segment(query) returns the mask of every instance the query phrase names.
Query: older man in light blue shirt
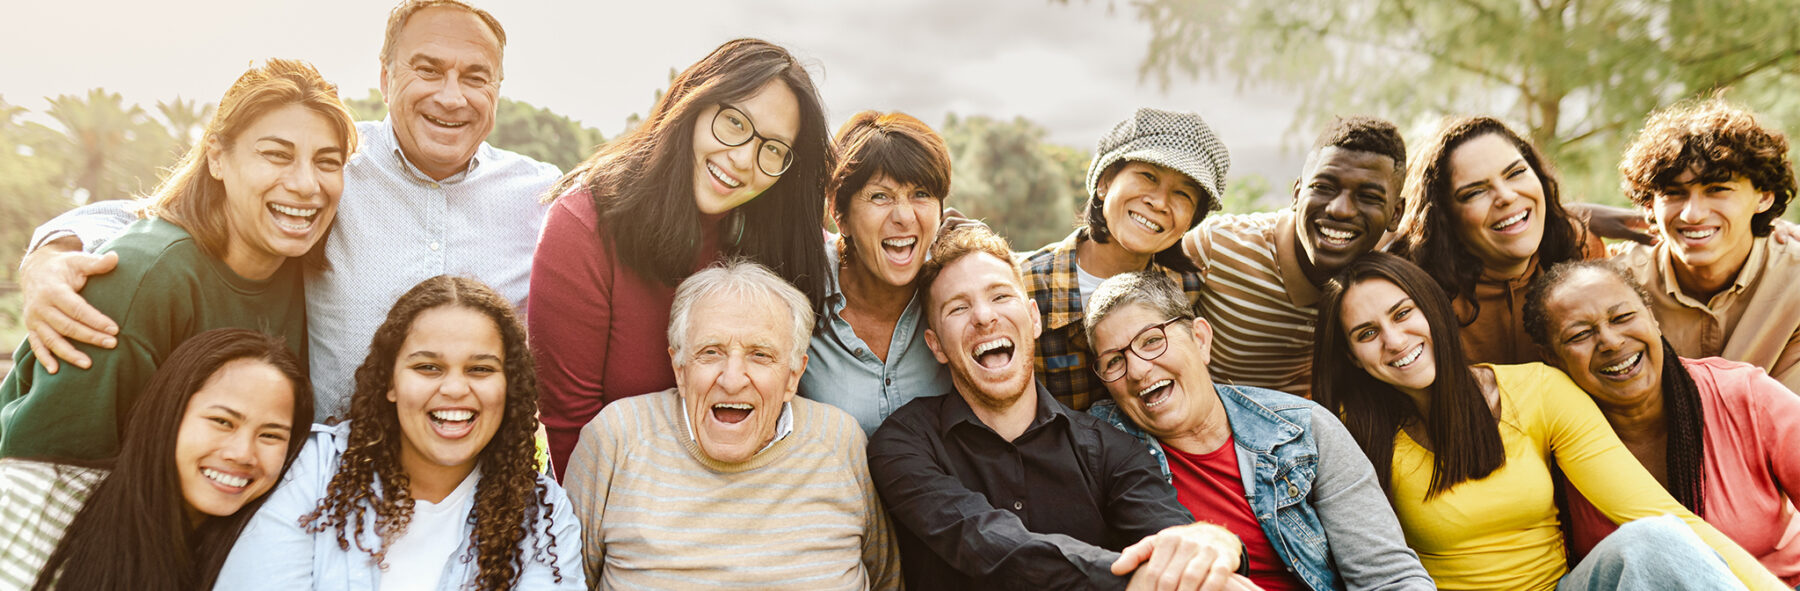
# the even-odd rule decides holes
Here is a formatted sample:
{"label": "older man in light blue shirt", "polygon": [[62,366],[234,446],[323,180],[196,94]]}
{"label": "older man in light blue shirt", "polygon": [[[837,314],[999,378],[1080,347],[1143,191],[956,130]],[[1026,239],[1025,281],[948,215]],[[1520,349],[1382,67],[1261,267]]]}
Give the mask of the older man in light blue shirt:
{"label": "older man in light blue shirt", "polygon": [[[472,6],[406,0],[392,11],[382,52],[382,91],[390,112],[384,121],[358,123],[363,148],[345,165],[344,192],[326,246],[326,266],[307,270],[307,312],[311,372],[320,419],[343,418],[354,386],[353,374],[365,355],[370,339],[394,301],[417,282],[442,273],[472,276],[492,286],[523,310],[537,237],[548,208],[542,195],[560,174],[556,167],[485,143],[494,125],[505,33],[493,16]],[[93,252],[135,218],[123,200],[93,204],[68,212],[38,229],[20,276],[27,298],[26,321],[99,345],[106,339],[101,327],[114,325],[75,296],[87,272],[111,269],[103,259],[66,251],[78,247]],[[31,344],[48,367],[59,356],[85,368],[85,357],[66,343],[39,343],[51,330],[36,329]],[[79,322],[57,322],[52,315],[66,316]]]}

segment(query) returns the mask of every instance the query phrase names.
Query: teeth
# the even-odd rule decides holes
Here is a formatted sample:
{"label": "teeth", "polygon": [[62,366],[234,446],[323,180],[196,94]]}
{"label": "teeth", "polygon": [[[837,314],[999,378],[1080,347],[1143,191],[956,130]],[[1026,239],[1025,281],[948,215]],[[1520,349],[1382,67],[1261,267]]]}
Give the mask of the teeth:
{"label": "teeth", "polygon": [[1687,230],[1689,229],[1680,230],[1679,232],[1683,237],[1691,239],[1701,239],[1709,237],[1717,233],[1717,228],[1711,228],[1713,229],[1697,230]]}
{"label": "teeth", "polygon": [[719,169],[710,162],[706,162],[706,168],[711,175],[730,188],[734,189],[742,186],[742,182],[734,180]]}
{"label": "teeth", "polygon": [[1344,241],[1349,241],[1359,235],[1359,232],[1339,230],[1322,226],[1318,226],[1318,230],[1326,237],[1333,240]]}
{"label": "teeth", "polygon": [[917,242],[917,237],[908,237],[906,238],[901,238],[887,239],[882,241],[882,245],[898,248],[902,248],[911,246]]}
{"label": "teeth", "polygon": [[1158,233],[1164,231],[1164,227],[1156,223],[1151,221],[1144,217],[1133,212],[1128,212],[1128,217],[1137,222]]}
{"label": "teeth", "polygon": [[1636,364],[1641,358],[1644,353],[1640,352],[1630,357],[1625,360],[1613,365],[1603,367],[1599,369],[1600,373],[1611,375],[1617,375],[1625,371]]}
{"label": "teeth", "polygon": [[208,478],[228,486],[240,488],[246,486],[249,482],[248,478],[230,475],[210,468],[202,468],[201,472]]}
{"label": "teeth", "polygon": [[292,207],[279,204],[271,203],[270,208],[280,213],[295,217],[308,218],[318,213],[319,209],[315,208],[305,209]]}
{"label": "teeth", "polygon": [[472,419],[474,415],[473,411],[463,409],[461,410],[443,410],[431,411],[430,415],[437,420],[447,422],[455,422],[466,421]]}
{"label": "teeth", "polygon": [[422,117],[435,124],[442,126],[455,128],[464,126],[468,124],[468,122],[458,122],[454,123],[435,118],[428,115],[421,114]]}
{"label": "teeth", "polygon": [[1410,354],[1403,358],[1389,363],[1391,367],[1402,368],[1408,366],[1417,360],[1421,355],[1424,349],[1424,344],[1420,343]]}
{"label": "teeth", "polygon": [[1501,230],[1501,229],[1523,220],[1528,215],[1530,210],[1529,209],[1489,226],[1495,230]]}
{"label": "teeth", "polygon": [[1158,389],[1173,383],[1171,379],[1163,379],[1141,389],[1140,390],[1137,395],[1141,397],[1145,396]]}
{"label": "teeth", "polygon": [[975,346],[974,356],[979,356],[1002,347],[1011,347],[1013,343],[1010,338],[1002,338]]}
{"label": "teeth", "polygon": [[721,403],[713,405],[713,408],[718,408],[740,410],[749,411],[754,410],[754,406],[747,403]]}

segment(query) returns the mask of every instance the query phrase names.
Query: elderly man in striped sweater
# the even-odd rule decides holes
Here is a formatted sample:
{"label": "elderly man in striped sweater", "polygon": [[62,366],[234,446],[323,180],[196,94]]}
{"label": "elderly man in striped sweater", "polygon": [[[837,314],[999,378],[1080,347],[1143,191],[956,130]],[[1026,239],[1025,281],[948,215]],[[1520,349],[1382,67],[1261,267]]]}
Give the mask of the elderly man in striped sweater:
{"label": "elderly man in striped sweater", "polygon": [[720,585],[800,589],[899,589],[900,565],[889,523],[871,482],[865,455],[865,436],[854,418],[837,408],[795,396],[814,318],[805,296],[759,264],[739,260],[704,270],[685,280],[676,290],[668,331],[677,388],[614,402],[584,427],[564,482],[583,525],[586,573],[601,588],[694,588]]}

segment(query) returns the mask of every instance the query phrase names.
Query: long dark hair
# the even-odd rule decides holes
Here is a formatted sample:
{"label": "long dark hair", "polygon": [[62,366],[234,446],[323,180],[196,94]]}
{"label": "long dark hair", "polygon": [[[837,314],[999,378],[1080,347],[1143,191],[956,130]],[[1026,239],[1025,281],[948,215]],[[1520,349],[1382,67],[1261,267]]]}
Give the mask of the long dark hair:
{"label": "long dark hair", "polygon": [[[397,301],[372,339],[367,357],[355,373],[356,389],[350,405],[351,432],[339,468],[315,510],[301,518],[301,525],[315,534],[333,528],[340,549],[349,550],[352,543],[380,563],[393,542],[406,531],[415,506],[409,490],[410,480],[399,463],[403,438],[396,404],[386,396],[392,385],[395,362],[415,320],[424,312],[441,307],[459,307],[481,312],[494,322],[503,342],[506,385],[505,411],[499,429],[477,457],[482,474],[475,493],[470,544],[478,570],[472,586],[482,589],[512,588],[517,581],[527,559],[520,546],[542,521],[553,522],[547,487],[535,471],[535,436],[538,426],[537,381],[524,330],[509,301],[475,279],[442,275],[421,281]],[[557,581],[561,581],[552,539],[546,544],[534,544],[531,559],[550,566]],[[365,547],[360,534],[371,527],[381,541],[377,547]],[[368,507],[375,511],[374,524],[364,522]]]}
{"label": "long dark hair", "polygon": [[1453,208],[1454,199],[1449,159],[1456,148],[1473,139],[1491,134],[1503,138],[1517,149],[1542,186],[1545,214],[1543,235],[1537,251],[1539,268],[1545,268],[1561,262],[1580,259],[1586,239],[1585,225],[1571,216],[1561,204],[1559,184],[1547,161],[1535,147],[1500,121],[1491,117],[1479,116],[1448,120],[1410,164],[1403,192],[1406,210],[1389,251],[1405,257],[1426,271],[1445,292],[1468,303],[1474,314],[1459,320],[1465,325],[1479,316],[1479,305],[1473,294],[1484,265],[1467,247],[1458,233]]}
{"label": "long dark hair", "polygon": [[[1665,454],[1668,492],[1679,502],[1697,515],[1703,516],[1705,469],[1704,407],[1696,384],[1678,355],[1657,327],[1663,354],[1660,375],[1666,435]],[[1581,271],[1594,271],[1613,278],[1630,288],[1641,300],[1646,314],[1653,309],[1648,293],[1630,273],[1615,263],[1607,260],[1568,261],[1550,268],[1532,283],[1526,294],[1522,315],[1526,331],[1537,346],[1544,351],[1544,359],[1556,359],[1549,317],[1546,310],[1549,298],[1557,294],[1557,288]],[[1645,320],[1656,323],[1652,315]]]}
{"label": "long dark hair", "polygon": [[[1337,413],[1375,467],[1379,483],[1391,494],[1394,436],[1408,420],[1421,420],[1433,447],[1433,470],[1427,501],[1464,481],[1485,478],[1506,461],[1497,422],[1464,356],[1454,313],[1447,295],[1422,269],[1399,257],[1375,251],[1358,258],[1324,286],[1313,361],[1312,391],[1315,401]],[[1422,416],[1411,398],[1351,363],[1352,353],[1342,322],[1342,301],[1350,287],[1369,280],[1387,280],[1408,294],[1429,324],[1437,379],[1430,385],[1430,417]]]}
{"label": "long dark hair", "polygon": [[190,400],[223,365],[241,359],[257,360],[275,368],[290,382],[293,392],[292,431],[281,470],[266,476],[278,483],[303,446],[314,413],[310,383],[297,358],[280,339],[246,329],[217,329],[196,334],[174,350],[152,377],[129,416],[118,455],[109,474],[95,488],[69,526],[40,573],[33,589],[124,590],[209,589],[240,531],[266,499],[267,494],[244,505],[232,516],[207,518],[196,528],[189,527],[175,457],[179,431]]}
{"label": "long dark hair", "polygon": [[638,275],[673,286],[694,271],[703,228],[693,194],[693,138],[699,114],[708,107],[749,97],[773,79],[782,81],[798,98],[800,127],[793,143],[794,163],[764,193],[735,209],[737,236],[722,236],[721,245],[727,254],[742,254],[764,265],[800,289],[817,308],[824,301],[826,264],[822,231],[825,184],[834,162],[821,100],[806,69],[782,47],[757,39],[738,39],[726,43],[678,75],[638,128],[599,149],[595,154],[564,176],[549,193],[551,198],[586,187],[599,213],[598,233],[608,239],[622,261]]}

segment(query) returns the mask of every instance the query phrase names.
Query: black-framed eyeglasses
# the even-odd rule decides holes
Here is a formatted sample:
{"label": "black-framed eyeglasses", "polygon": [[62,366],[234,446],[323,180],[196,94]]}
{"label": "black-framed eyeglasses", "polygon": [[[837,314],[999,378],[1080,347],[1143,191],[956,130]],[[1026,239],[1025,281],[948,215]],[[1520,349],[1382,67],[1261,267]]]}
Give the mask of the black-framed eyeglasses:
{"label": "black-framed eyeglasses", "polygon": [[1178,316],[1145,328],[1135,335],[1126,347],[1107,350],[1097,355],[1093,369],[1103,382],[1115,382],[1127,373],[1128,367],[1127,352],[1145,361],[1154,360],[1166,352],[1168,346],[1166,327],[1185,318]]}
{"label": "black-framed eyeglasses", "polygon": [[759,134],[750,118],[741,110],[731,105],[723,104],[712,121],[711,130],[716,140],[728,147],[740,146],[754,139],[762,141],[756,148],[756,161],[758,169],[772,177],[780,176],[790,167],[793,161],[792,147],[785,142]]}

